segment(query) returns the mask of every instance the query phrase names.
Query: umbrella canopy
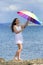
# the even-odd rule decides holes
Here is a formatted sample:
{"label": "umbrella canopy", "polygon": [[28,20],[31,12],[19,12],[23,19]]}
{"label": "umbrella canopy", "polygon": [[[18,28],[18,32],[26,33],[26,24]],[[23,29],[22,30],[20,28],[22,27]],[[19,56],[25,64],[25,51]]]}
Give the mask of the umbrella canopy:
{"label": "umbrella canopy", "polygon": [[24,10],[17,12],[19,15],[26,19],[27,19],[32,22],[36,24],[41,24],[41,22],[35,14],[31,12],[26,10]]}

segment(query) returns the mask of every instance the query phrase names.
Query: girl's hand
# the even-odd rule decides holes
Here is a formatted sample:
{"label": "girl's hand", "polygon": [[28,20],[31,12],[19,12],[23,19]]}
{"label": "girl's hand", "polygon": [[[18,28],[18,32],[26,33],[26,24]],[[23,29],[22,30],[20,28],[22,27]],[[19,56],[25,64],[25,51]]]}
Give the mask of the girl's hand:
{"label": "girl's hand", "polygon": [[27,22],[23,25],[21,25],[21,26],[23,30],[21,31],[25,30],[24,29],[28,24],[30,20],[28,16]]}

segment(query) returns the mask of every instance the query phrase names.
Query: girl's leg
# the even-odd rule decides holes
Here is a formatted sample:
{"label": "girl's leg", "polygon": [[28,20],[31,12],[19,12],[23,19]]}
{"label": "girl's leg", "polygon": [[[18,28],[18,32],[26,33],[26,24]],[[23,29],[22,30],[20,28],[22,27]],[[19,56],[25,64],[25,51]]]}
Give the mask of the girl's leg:
{"label": "girl's leg", "polygon": [[20,57],[22,49],[22,44],[18,44],[18,60],[20,60]]}
{"label": "girl's leg", "polygon": [[18,45],[18,49],[15,56],[16,58],[17,56],[19,61],[20,59],[20,57],[22,49],[22,44],[18,43],[20,44],[16,44]]}

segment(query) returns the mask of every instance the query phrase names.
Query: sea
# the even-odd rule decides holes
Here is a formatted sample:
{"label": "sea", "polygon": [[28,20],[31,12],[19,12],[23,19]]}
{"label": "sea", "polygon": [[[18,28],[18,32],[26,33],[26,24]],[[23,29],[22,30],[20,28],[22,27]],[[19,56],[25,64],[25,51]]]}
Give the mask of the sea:
{"label": "sea", "polygon": [[[36,59],[43,58],[43,26],[27,26],[23,31],[22,33],[23,37],[23,48],[21,54],[21,58],[24,60],[30,60],[28,59],[32,60],[30,59]],[[11,25],[10,27],[11,24],[0,24],[0,58],[3,58],[7,60],[8,62],[8,60],[12,60],[13,59],[16,52],[18,48],[15,41],[15,33],[12,33],[11,29]]]}

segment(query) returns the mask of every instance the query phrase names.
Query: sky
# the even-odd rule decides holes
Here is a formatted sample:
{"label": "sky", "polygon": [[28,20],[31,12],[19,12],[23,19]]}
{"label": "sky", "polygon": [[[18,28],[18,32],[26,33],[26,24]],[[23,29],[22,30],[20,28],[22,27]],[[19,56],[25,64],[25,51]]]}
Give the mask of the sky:
{"label": "sky", "polygon": [[43,23],[43,0],[0,0],[0,23],[11,23],[12,22],[14,18],[19,18],[21,22],[22,20],[22,22],[25,21],[24,18],[20,17],[17,13],[18,11],[26,9],[27,10],[34,12],[37,16],[37,18],[38,16]]}

